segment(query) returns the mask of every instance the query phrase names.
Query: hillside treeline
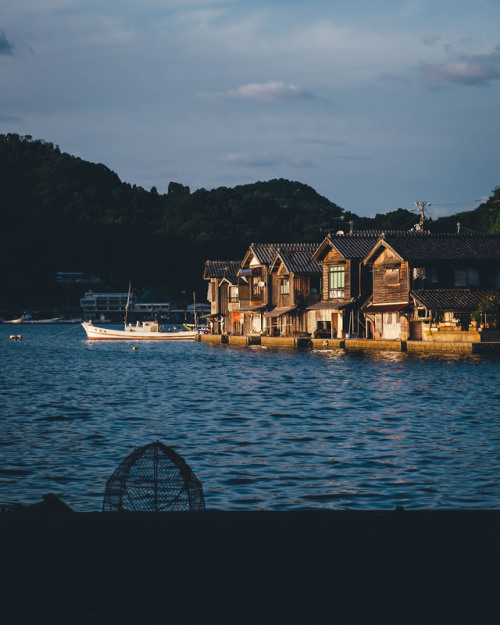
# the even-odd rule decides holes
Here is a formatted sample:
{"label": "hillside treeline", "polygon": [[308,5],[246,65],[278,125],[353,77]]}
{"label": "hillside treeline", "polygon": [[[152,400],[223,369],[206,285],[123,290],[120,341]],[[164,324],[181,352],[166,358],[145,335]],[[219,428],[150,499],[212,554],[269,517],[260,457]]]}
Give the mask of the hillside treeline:
{"label": "hillside treeline", "polygon": [[[227,188],[194,190],[175,182],[170,183],[166,195],[122,182],[116,174],[104,165],[91,163],[62,152],[52,143],[28,136],[0,135],[0,259],[2,270],[2,299],[24,305],[49,304],[60,296],[54,278],[56,271],[80,271],[97,274],[105,279],[108,288],[125,289],[130,279],[136,287],[149,287],[152,296],[178,298],[181,292],[205,291],[200,279],[205,259],[240,259],[252,241],[320,242],[328,230],[348,230],[351,219],[355,229],[382,229],[407,228],[418,219],[414,213],[401,209],[371,218],[361,218],[321,196],[307,185],[282,179]],[[498,188],[489,200],[475,211],[433,222],[432,229],[454,231],[458,219],[466,229],[500,233],[500,192]]]}

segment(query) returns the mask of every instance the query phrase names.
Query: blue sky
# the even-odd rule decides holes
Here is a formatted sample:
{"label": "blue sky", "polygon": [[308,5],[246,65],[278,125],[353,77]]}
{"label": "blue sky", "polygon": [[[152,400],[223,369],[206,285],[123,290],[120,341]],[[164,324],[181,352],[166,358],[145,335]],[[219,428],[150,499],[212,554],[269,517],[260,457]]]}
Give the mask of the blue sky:
{"label": "blue sky", "polygon": [[0,133],[28,134],[57,144],[62,150],[114,169],[123,181],[164,192],[172,180],[196,189],[235,185],[281,177],[304,182],[344,208],[366,216],[401,208],[414,208],[414,201],[431,201],[436,216],[472,209],[500,183],[499,155],[500,137],[500,2],[496,0],[311,0],[307,2],[272,0],[140,0],[3,0],[0,10]]}

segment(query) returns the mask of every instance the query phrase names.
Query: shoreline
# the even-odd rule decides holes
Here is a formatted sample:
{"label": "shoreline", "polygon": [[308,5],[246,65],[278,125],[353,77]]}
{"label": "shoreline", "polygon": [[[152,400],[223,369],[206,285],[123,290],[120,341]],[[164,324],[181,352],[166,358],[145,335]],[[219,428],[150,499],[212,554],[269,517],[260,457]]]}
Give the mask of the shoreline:
{"label": "shoreline", "polygon": [[348,339],[314,339],[307,337],[270,337],[255,335],[238,336],[201,334],[197,339],[201,342],[217,345],[240,346],[259,346],[271,348],[281,347],[308,349],[332,350],[339,349],[350,351],[379,350],[405,352],[417,352],[481,354],[500,353],[500,342],[445,342],[401,340],[365,339],[352,338]]}

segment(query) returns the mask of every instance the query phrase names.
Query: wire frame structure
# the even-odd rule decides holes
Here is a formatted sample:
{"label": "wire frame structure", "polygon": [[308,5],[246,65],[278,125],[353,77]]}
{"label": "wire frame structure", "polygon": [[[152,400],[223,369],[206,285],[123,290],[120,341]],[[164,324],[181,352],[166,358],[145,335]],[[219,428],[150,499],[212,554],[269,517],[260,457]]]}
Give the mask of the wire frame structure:
{"label": "wire frame structure", "polygon": [[141,511],[160,512],[167,511],[199,511],[205,509],[205,505],[202,485],[183,458],[161,442],[155,441],[134,451],[121,462],[107,482],[102,511],[108,512]]}

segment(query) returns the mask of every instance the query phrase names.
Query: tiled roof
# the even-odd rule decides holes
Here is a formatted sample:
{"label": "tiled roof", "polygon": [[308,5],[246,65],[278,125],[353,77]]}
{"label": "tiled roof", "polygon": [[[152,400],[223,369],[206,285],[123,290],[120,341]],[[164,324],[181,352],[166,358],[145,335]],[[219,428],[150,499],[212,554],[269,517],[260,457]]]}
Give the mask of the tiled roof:
{"label": "tiled roof", "polygon": [[364,258],[372,249],[382,235],[382,232],[370,231],[360,231],[341,235],[329,235],[328,239],[330,239],[331,243],[339,252],[345,258]]}
{"label": "tiled roof", "polygon": [[322,272],[321,266],[312,258],[313,251],[295,251],[278,248],[277,258],[280,258],[287,270],[294,273],[321,274]]}
{"label": "tiled roof", "polygon": [[493,297],[500,301],[500,291],[496,290],[473,290],[465,288],[460,289],[439,289],[419,290],[411,291],[410,295],[414,298],[415,302],[429,310],[447,310],[459,312],[471,312],[477,309],[480,303],[489,297]]}
{"label": "tiled roof", "polygon": [[384,236],[384,240],[393,248],[395,252],[405,260],[417,262],[422,261],[449,260],[457,261],[464,260],[500,260],[500,235],[486,234],[444,234],[410,233],[395,236],[391,233]]}
{"label": "tiled roof", "polygon": [[319,244],[317,243],[270,243],[266,244],[258,243],[251,243],[250,249],[261,264],[268,265],[273,261],[278,250],[288,251],[307,252],[313,253],[317,248]]}
{"label": "tiled roof", "polygon": [[225,278],[232,283],[236,283],[236,276],[240,266],[240,261],[233,260],[227,261],[217,261],[207,260],[205,263],[204,279],[208,279],[212,278],[221,279]]}
{"label": "tiled roof", "polygon": [[322,301],[307,307],[307,310],[338,310],[346,308],[354,304],[350,301],[346,302],[342,301]]}

